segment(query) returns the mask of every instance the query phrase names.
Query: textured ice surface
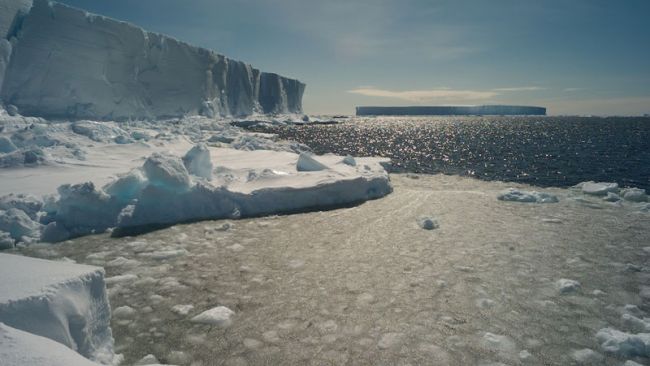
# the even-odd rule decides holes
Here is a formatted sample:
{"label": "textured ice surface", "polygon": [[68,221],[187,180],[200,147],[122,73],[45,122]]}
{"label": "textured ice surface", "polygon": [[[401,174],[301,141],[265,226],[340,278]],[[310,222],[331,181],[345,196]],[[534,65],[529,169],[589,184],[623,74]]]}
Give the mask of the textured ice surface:
{"label": "textured ice surface", "polygon": [[110,325],[110,308],[106,294],[104,280],[104,271],[100,268],[61,262],[56,262],[7,254],[0,254],[0,321],[14,328],[52,339],[76,351],[85,357],[103,363],[111,363],[117,360],[113,350],[113,340]]}
{"label": "textured ice surface", "polygon": [[[24,20],[12,49],[10,62],[6,70],[1,95],[4,102],[18,106],[22,114],[107,120],[138,118],[160,118],[189,115],[249,115],[255,113],[301,113],[301,97],[306,86],[298,81],[259,71],[247,64],[227,58],[208,50],[192,46],[169,37],[145,31],[137,26],[82,11],[61,4],[38,0]],[[0,23],[6,23],[3,14]]]}
{"label": "textured ice surface", "polygon": [[0,322],[0,363],[4,366],[35,366],[39,365],[56,366],[99,366],[100,364],[90,361],[64,345],[48,338],[22,331],[6,325]]}
{"label": "textured ice surface", "polygon": [[[27,254],[51,257],[68,257],[82,263],[117,263],[106,267],[109,276],[135,274],[139,279],[110,285],[113,307],[129,306],[137,311],[137,316],[111,321],[118,348],[128,365],[152,353],[163,363],[172,363],[172,351],[183,353],[190,363],[209,365],[216,359],[226,364],[256,364],[469,365],[491,364],[574,365],[573,351],[588,348],[604,356],[604,365],[622,365],[626,359],[647,365],[650,359],[642,356],[624,357],[605,351],[595,334],[607,326],[629,334],[649,333],[631,328],[621,315],[626,311],[640,319],[650,318],[640,293],[649,273],[628,271],[625,264],[647,267],[650,217],[627,208],[609,205],[599,197],[589,197],[602,206],[597,210],[567,199],[575,190],[545,188],[560,199],[555,205],[505,204],[494,197],[513,183],[487,182],[453,176],[391,175],[394,192],[386,197],[349,208],[295,215],[242,219],[235,222],[219,220],[180,225],[135,237],[114,238],[104,235],[80,238],[54,246],[34,245],[20,249]],[[190,322],[191,317],[220,304],[236,311],[232,325],[225,329]],[[246,158],[232,149],[213,155],[213,162],[237,172],[236,166],[266,165],[259,151]],[[561,277],[581,282],[582,291],[562,296],[554,285]],[[428,231],[417,228],[417,218],[433,214],[442,224],[440,230]],[[185,255],[158,260],[141,254],[186,249]],[[488,347],[482,340],[487,332],[511,341]],[[174,313],[171,308],[179,304],[195,306],[186,316]],[[295,159],[272,169],[285,172],[295,167]],[[340,157],[330,162],[324,157],[327,166],[341,166]],[[236,244],[245,249],[238,251],[228,249]],[[137,260],[137,266],[124,265],[130,260]],[[530,192],[537,187],[517,186]]]}

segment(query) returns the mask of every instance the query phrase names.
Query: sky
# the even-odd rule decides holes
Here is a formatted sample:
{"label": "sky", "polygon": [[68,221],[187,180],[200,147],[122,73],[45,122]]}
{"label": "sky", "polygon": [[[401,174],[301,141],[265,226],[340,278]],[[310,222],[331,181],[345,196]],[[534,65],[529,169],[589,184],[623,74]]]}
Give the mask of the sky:
{"label": "sky", "polygon": [[151,31],[162,33],[249,63],[260,69],[299,79],[307,84],[303,102],[305,112],[312,114],[353,114],[357,105],[426,105],[519,104],[545,106],[551,114],[636,115],[650,113],[650,1],[639,0],[366,0],[64,0],[62,2],[96,13],[131,22]]}

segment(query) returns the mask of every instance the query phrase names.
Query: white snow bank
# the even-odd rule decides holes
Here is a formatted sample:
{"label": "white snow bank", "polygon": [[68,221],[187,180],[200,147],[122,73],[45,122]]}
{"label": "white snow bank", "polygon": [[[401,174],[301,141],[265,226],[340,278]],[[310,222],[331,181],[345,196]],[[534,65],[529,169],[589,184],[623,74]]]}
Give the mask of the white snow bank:
{"label": "white snow bank", "polygon": [[35,366],[39,365],[56,366],[99,366],[99,364],[91,361],[83,357],[69,348],[48,338],[22,331],[6,325],[0,322],[0,364],[4,366]]}
{"label": "white snow bank", "polygon": [[559,201],[556,196],[548,193],[533,191],[530,192],[511,188],[507,190],[500,193],[497,197],[500,200],[504,201],[508,201],[530,203],[555,203]]}
{"label": "white snow bank", "polygon": [[83,356],[100,363],[109,364],[119,361],[119,357],[114,354],[112,333],[110,327],[110,306],[107,299],[104,281],[104,272],[101,268],[62,262],[57,262],[0,253],[0,321],[12,327],[54,340],[76,351]]}
{"label": "white snow bank", "polygon": [[611,328],[605,328],[598,331],[596,335],[597,340],[601,343],[601,347],[605,352],[612,353],[620,357],[632,357],[637,356],[646,357],[650,357],[650,333],[641,333],[637,334],[627,333]]}

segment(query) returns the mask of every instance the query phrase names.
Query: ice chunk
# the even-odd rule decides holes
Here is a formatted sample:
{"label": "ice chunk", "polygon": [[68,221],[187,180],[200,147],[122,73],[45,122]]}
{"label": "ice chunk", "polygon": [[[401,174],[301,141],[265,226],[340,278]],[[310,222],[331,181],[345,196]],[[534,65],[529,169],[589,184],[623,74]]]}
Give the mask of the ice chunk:
{"label": "ice chunk", "polygon": [[140,169],[135,169],[124,175],[119,176],[116,180],[104,186],[103,190],[112,197],[122,202],[128,202],[138,197],[147,184],[147,180]]}
{"label": "ice chunk", "polygon": [[635,202],[647,202],[648,200],[645,189],[631,188],[626,188],[621,191],[621,194],[625,200]]}
{"label": "ice chunk", "polygon": [[96,189],[92,182],[82,183],[84,184],[70,185],[63,185],[58,188],[60,197],[52,209],[55,211],[50,214],[57,225],[61,225],[66,230],[73,236],[77,236],[92,233],[98,233],[115,226],[117,221],[117,217],[124,205],[122,202],[112,198],[100,189]]}
{"label": "ice chunk", "polygon": [[9,234],[14,240],[19,241],[24,237],[36,238],[40,238],[41,234],[40,231],[42,226],[37,222],[33,221],[26,213],[19,209],[11,208],[5,211],[0,209],[0,231],[3,231]]}
{"label": "ice chunk", "polygon": [[14,328],[49,338],[77,351],[83,356],[95,361],[109,364],[115,360],[112,333],[110,327],[110,308],[106,294],[103,269],[89,266],[44,260],[0,253],[0,321]]}
{"label": "ice chunk", "polygon": [[13,208],[19,209],[26,213],[31,219],[36,221],[39,213],[43,207],[43,200],[40,198],[33,195],[25,194],[9,194],[0,198],[0,210],[7,210]]}
{"label": "ice chunk", "polygon": [[350,166],[356,166],[356,161],[353,156],[347,155],[347,156],[346,155],[342,161],[342,163],[343,163]]}
{"label": "ice chunk", "polygon": [[513,358],[517,353],[517,347],[514,341],[510,337],[503,335],[495,334],[488,332],[486,332],[481,339],[481,345],[487,349],[495,351],[499,353],[502,357],[509,358]]}
{"label": "ice chunk", "polygon": [[437,220],[433,218],[429,217],[423,217],[417,220],[420,227],[427,230],[431,230],[439,228],[439,224]]}
{"label": "ice chunk", "polygon": [[229,327],[232,323],[232,317],[235,313],[227,307],[219,306],[214,308],[207,310],[196,316],[191,319],[192,322],[197,323],[206,324],[219,327],[220,328],[225,328]]}
{"label": "ice chunk", "polygon": [[606,352],[615,354],[620,357],[632,357],[637,356],[646,357],[650,357],[650,333],[643,333],[635,334],[627,333],[611,328],[603,328],[596,333],[596,338],[601,344],[602,349]]}
{"label": "ice chunk", "polygon": [[623,365],[624,366],[644,366],[639,363],[635,362],[631,360],[627,360]]}
{"label": "ice chunk", "polygon": [[178,304],[180,305],[176,305],[171,308],[171,311],[179,315],[184,315],[182,316],[188,315],[190,311],[194,309],[194,306],[190,304]]}
{"label": "ice chunk", "polygon": [[621,200],[622,199],[618,194],[611,192],[607,192],[607,196],[602,199],[609,202],[617,202]]}
{"label": "ice chunk", "polygon": [[10,327],[0,322],[0,363],[4,366],[34,366],[38,365],[57,366],[100,366],[100,364],[91,361],[83,357],[78,353],[69,348],[64,345],[42,336],[33,334]]}
{"label": "ice chunk", "polygon": [[0,250],[10,249],[14,248],[15,242],[15,241],[11,236],[10,234],[2,231],[0,231]]}
{"label": "ice chunk", "polygon": [[572,358],[580,365],[594,365],[599,363],[603,361],[604,357],[600,354],[590,349],[586,348],[586,349],[577,350],[572,353]]}
{"label": "ice chunk", "polygon": [[126,306],[122,306],[113,310],[112,315],[116,318],[130,318],[137,313],[136,312],[132,307]]}
{"label": "ice chunk", "polygon": [[158,365],[160,363],[158,359],[152,354],[148,354],[135,363],[134,362],[134,366],[154,365]]}
{"label": "ice chunk", "polygon": [[574,293],[580,290],[581,288],[581,284],[577,281],[569,279],[561,279],[556,282],[556,287],[560,294],[567,294]]}
{"label": "ice chunk", "polygon": [[319,171],[324,170],[329,168],[313,158],[314,157],[307,153],[300,153],[299,157],[296,165],[297,171]]}
{"label": "ice chunk", "polygon": [[176,191],[186,191],[191,185],[189,174],[182,161],[177,157],[155,153],[146,160],[143,166],[143,170],[151,185],[167,190]]}
{"label": "ice chunk", "polygon": [[17,148],[11,140],[5,136],[0,136],[0,153],[10,153],[16,150],[17,150]]}
{"label": "ice chunk", "polygon": [[588,181],[590,182],[585,182],[581,184],[582,193],[592,195],[605,196],[609,192],[618,193],[619,187],[617,183],[612,183],[598,182]]}
{"label": "ice chunk", "polygon": [[201,143],[196,145],[186,153],[186,154],[183,158],[183,162],[189,173],[209,180],[212,178],[212,173],[213,165],[211,161],[209,149],[206,145]]}
{"label": "ice chunk", "polygon": [[533,192],[524,191],[517,189],[511,188],[500,193],[496,198],[502,201],[524,202],[541,203],[554,203],[559,201],[556,196],[549,193],[540,192],[532,191]]}
{"label": "ice chunk", "polygon": [[128,134],[123,130],[112,123],[87,121],[78,121],[71,124],[71,128],[74,133],[85,136],[94,141],[99,142],[109,142],[114,140],[120,136],[127,138]]}

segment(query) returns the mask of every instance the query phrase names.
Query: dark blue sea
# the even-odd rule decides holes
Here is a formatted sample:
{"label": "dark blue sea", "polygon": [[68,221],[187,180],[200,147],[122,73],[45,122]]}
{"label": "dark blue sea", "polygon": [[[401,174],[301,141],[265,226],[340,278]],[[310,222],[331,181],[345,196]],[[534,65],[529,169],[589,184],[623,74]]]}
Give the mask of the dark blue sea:
{"label": "dark blue sea", "polygon": [[633,186],[650,190],[650,118],[646,117],[478,117],[397,117],[351,118],[334,125],[300,125],[255,127],[257,131],[276,133],[282,138],[307,143],[317,154],[328,153],[361,156],[384,156],[392,159],[391,172],[436,173],[470,176],[481,179],[518,182],[541,186],[568,187],[587,180],[616,182],[623,186]]}

